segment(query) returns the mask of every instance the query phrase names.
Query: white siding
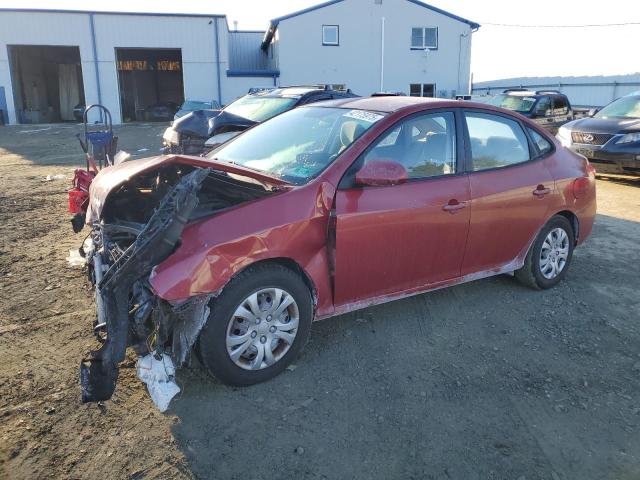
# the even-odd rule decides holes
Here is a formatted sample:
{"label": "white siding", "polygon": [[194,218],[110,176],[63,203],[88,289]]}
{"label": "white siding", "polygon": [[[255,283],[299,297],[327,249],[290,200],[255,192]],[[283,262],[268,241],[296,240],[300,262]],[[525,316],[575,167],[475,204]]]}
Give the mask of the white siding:
{"label": "white siding", "polygon": [[[178,17],[119,15],[106,15],[94,14],[102,98],[102,102],[111,111],[115,123],[120,123],[121,118],[116,60],[116,48],[163,48],[180,49],[182,54],[184,93],[185,98],[206,99],[218,99],[215,50],[215,25],[216,17]],[[224,19],[217,18],[218,24],[221,70],[221,77],[227,66],[227,27]]]}
{"label": "white siding", "polygon": [[[380,90],[381,52],[381,18],[385,17],[384,81],[383,90],[409,92],[409,83],[435,83],[438,95],[444,90],[449,97],[453,91],[467,93],[469,81],[471,26],[405,0],[383,0],[380,5],[371,0],[347,0],[281,21],[278,26],[278,60],[281,73],[280,81],[282,85],[310,83],[332,83],[345,84],[360,95],[367,95]],[[410,49],[411,39],[411,27],[437,26],[439,30],[438,49],[427,53]],[[339,25],[340,46],[322,46],[322,24]]]}
{"label": "white siding", "polygon": [[225,77],[224,83],[223,104],[226,105],[239,97],[247,94],[250,87],[266,87],[273,86],[273,77]]}

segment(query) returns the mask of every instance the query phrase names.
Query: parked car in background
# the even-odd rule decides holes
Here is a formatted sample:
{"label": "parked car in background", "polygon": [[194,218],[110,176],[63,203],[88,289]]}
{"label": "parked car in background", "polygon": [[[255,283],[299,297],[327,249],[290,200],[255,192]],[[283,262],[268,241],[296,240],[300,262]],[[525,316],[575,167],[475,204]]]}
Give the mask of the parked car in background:
{"label": "parked car in background", "polygon": [[167,121],[171,121],[179,108],[178,104],[171,102],[166,102],[158,102],[154,104],[149,106],[145,110],[144,115],[146,121],[156,122]]}
{"label": "parked car in background", "polygon": [[247,93],[248,94],[253,94],[275,90],[275,89],[279,87],[271,86],[253,86],[255,87],[250,87]]}
{"label": "parked car in background", "polygon": [[[556,90],[546,90],[532,91],[523,88],[521,89],[509,89],[489,99],[486,103],[517,112],[531,119],[552,133],[556,133],[559,127],[565,123],[574,119],[575,113],[566,95],[563,94]],[[584,114],[587,109],[580,109],[580,115]]]}
{"label": "parked car in background", "polygon": [[164,153],[183,153],[191,155],[200,155],[231,139],[239,133],[256,124],[269,119],[276,115],[299,106],[325,100],[356,97],[351,91],[333,90],[327,86],[294,86],[260,91],[256,93],[243,96],[228,105],[220,111],[203,111],[199,114],[195,112],[179,119],[166,129],[163,136]]}
{"label": "parked car in background", "polygon": [[640,90],[626,96],[619,98],[601,109],[590,118],[584,118],[568,123],[559,129],[557,137],[563,145],[584,156],[596,167],[598,173],[621,174],[639,176],[640,172]]}
{"label": "parked car in background", "polygon": [[173,118],[175,120],[191,112],[199,110],[220,110],[222,107],[217,101],[213,100],[208,101],[190,100],[186,100],[175,114]]}
{"label": "parked car in background", "polygon": [[86,107],[85,104],[80,103],[75,106],[73,110],[73,115],[75,120],[79,122],[82,122],[84,113]]}
{"label": "parked car in background", "polygon": [[92,226],[91,243],[82,247],[97,288],[98,329],[108,330],[106,341],[82,367],[83,400],[96,401],[110,398],[127,345],[144,354],[145,371],[173,372],[172,361],[181,366],[195,344],[204,366],[224,383],[243,386],[265,381],[286,369],[307,342],[312,321],[440,288],[512,271],[520,282],[537,289],[552,288],[567,275],[574,249],[590,235],[596,211],[594,175],[586,158],[564,148],[537,124],[505,110],[481,104],[401,96],[338,99],[291,109],[246,131],[203,157],[167,156],[130,161],[99,172],[92,185],[87,224]]}

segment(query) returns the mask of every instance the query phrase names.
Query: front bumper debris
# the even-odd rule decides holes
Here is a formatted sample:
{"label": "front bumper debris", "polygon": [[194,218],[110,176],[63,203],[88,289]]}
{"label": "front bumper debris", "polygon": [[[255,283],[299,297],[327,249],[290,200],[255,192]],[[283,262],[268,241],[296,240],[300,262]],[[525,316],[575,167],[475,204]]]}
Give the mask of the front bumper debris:
{"label": "front bumper debris", "polygon": [[175,367],[169,355],[153,352],[138,359],[136,367],[137,375],[146,385],[152,400],[161,413],[167,410],[172,399],[181,390],[175,381]]}
{"label": "front bumper debris", "polygon": [[[136,325],[135,316],[139,309],[129,311],[129,298],[135,283],[148,278],[154,266],[169,256],[174,250],[190,215],[197,205],[200,186],[209,173],[211,169],[197,169],[183,177],[164,197],[148,222],[142,229],[135,240],[116,260],[109,264],[104,240],[91,255],[91,262],[93,267],[96,293],[97,327],[106,329],[106,338],[101,348],[91,353],[88,359],[82,361],[80,367],[80,378],[83,402],[107,401],[113,394],[118,376],[118,363],[124,360],[129,338]],[[192,325],[194,317],[188,323],[178,317],[177,328],[179,340],[173,337],[174,344],[178,341],[180,365],[184,360],[207,317],[202,318],[207,307],[203,299],[198,298],[179,308],[187,310],[192,307],[192,314],[201,314],[194,321],[200,327],[194,335]],[[173,332],[166,321],[162,322],[160,317],[169,318],[172,312],[168,305],[161,301],[156,303],[151,314],[153,319],[158,322],[156,346],[156,354],[163,358],[162,344]],[[149,303],[147,310],[154,306]],[[155,297],[148,299],[153,302]]]}

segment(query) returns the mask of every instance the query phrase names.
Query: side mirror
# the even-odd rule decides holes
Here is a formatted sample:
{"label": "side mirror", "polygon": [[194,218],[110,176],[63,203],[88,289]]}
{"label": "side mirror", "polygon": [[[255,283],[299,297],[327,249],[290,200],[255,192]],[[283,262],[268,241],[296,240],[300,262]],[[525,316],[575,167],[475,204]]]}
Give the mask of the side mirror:
{"label": "side mirror", "polygon": [[374,159],[369,161],[355,174],[355,184],[359,186],[388,186],[406,183],[408,179],[408,173],[404,166],[395,161],[387,159]]}
{"label": "side mirror", "polygon": [[598,108],[592,108],[588,110],[588,114],[586,114],[590,117],[593,117],[599,110]]}

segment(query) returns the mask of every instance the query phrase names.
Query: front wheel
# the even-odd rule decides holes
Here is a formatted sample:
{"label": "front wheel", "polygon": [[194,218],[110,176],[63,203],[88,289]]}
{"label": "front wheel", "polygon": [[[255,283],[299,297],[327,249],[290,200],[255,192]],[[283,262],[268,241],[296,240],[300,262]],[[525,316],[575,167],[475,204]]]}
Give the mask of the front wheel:
{"label": "front wheel", "polygon": [[574,235],[572,226],[568,219],[560,215],[556,215],[550,219],[538,234],[525,259],[524,266],[515,272],[516,278],[522,283],[535,289],[548,289],[559,283],[566,274],[572,258],[574,246]]}
{"label": "front wheel", "polygon": [[268,264],[249,268],[230,281],[219,296],[212,301],[210,316],[200,335],[198,344],[200,356],[207,369],[223,383],[236,386],[247,386],[267,380],[282,372],[300,352],[308,339],[313,313],[311,295],[302,278],[291,270],[276,264]]}

